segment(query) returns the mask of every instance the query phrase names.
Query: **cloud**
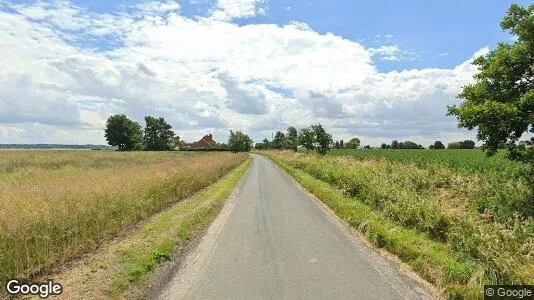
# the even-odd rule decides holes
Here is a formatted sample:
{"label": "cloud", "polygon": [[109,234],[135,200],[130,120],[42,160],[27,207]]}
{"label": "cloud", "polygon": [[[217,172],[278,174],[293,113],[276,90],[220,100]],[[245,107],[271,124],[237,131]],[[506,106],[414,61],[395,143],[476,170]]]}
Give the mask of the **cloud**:
{"label": "cloud", "polygon": [[[105,143],[102,132],[106,117],[114,113],[126,113],[141,124],[145,115],[164,116],[184,139],[196,140],[208,130],[223,142],[229,129],[247,130],[256,139],[270,137],[272,130],[284,130],[290,125],[301,127],[320,122],[333,132],[335,138],[346,138],[356,135],[374,141],[396,138],[426,141],[441,137],[462,138],[471,135],[456,129],[456,120],[445,116],[446,105],[458,103],[456,96],[462,86],[469,82],[476,70],[470,63],[472,58],[452,69],[427,69],[379,72],[372,59],[410,59],[411,53],[389,43],[371,48],[331,33],[320,34],[304,22],[292,22],[284,25],[266,24],[236,25],[230,20],[258,15],[267,3],[262,1],[225,1],[219,0],[210,17],[189,18],[181,15],[177,2],[144,2],[136,7],[113,13],[96,13],[79,7],[67,1],[43,2],[0,6],[0,91],[0,142],[26,142],[34,138],[42,142],[62,142]],[[484,48],[473,57],[488,52]]]}
{"label": "cloud", "polygon": [[217,8],[213,12],[211,16],[212,19],[223,21],[230,21],[234,19],[240,19],[253,17],[257,15],[265,15],[265,8],[259,6],[265,1],[263,0],[217,0]]}
{"label": "cloud", "polygon": [[252,114],[259,115],[266,114],[268,111],[265,94],[261,89],[241,84],[233,79],[226,73],[224,74],[219,74],[218,77],[222,86],[226,89],[227,95],[226,106],[238,113],[243,114]]}

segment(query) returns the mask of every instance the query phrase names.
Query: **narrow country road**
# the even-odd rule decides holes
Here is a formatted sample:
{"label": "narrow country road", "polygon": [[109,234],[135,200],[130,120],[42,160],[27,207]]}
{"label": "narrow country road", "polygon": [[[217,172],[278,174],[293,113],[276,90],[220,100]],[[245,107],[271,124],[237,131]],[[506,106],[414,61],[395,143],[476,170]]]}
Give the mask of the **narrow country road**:
{"label": "narrow country road", "polygon": [[379,255],[362,242],[334,217],[316,200],[312,198],[269,160],[254,154],[252,165],[238,190],[227,202],[222,212],[210,227],[197,248],[188,255],[176,275],[159,297],[163,299],[419,299],[432,298],[422,285],[399,270],[397,264]]}

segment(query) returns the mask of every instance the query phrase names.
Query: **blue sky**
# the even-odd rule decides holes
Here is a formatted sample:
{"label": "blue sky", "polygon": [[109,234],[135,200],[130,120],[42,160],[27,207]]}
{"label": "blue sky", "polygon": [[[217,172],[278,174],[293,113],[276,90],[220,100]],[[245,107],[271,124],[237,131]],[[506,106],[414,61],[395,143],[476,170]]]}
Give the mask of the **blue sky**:
{"label": "blue sky", "polygon": [[[510,35],[500,29],[498,25],[509,6],[513,3],[528,5],[530,1],[512,1],[508,0],[490,1],[477,0],[465,1],[458,0],[444,1],[432,1],[418,0],[402,1],[382,0],[370,1],[338,0],[334,1],[302,0],[295,1],[287,0],[268,0],[264,5],[268,7],[266,14],[235,21],[239,25],[270,23],[281,25],[294,21],[305,22],[312,28],[321,33],[329,32],[371,47],[379,46],[386,42],[398,45],[400,49],[413,53],[403,61],[391,61],[377,60],[376,65],[383,71],[419,68],[450,68],[456,66],[482,47],[487,45],[493,48],[498,42],[510,40]],[[77,0],[73,2],[97,12],[114,12],[134,3],[144,2],[137,0],[123,1]],[[178,1],[183,15],[193,18],[200,15],[207,16],[216,1],[197,0],[195,1]]]}
{"label": "blue sky", "polygon": [[[208,132],[225,141],[229,129],[245,130],[257,141],[270,136],[274,130],[285,130],[290,124],[301,128],[321,121],[337,140],[358,136],[367,144],[376,145],[393,140],[410,140],[427,145],[440,138],[444,142],[475,138],[475,133],[458,129],[456,119],[446,116],[446,107],[461,102],[456,97],[464,85],[469,83],[477,70],[470,64],[474,57],[485,54],[500,42],[513,42],[513,37],[500,29],[499,23],[512,1],[360,1],[220,0],[110,1],[88,0],[0,1],[0,71],[0,143],[105,143],[102,132],[107,116],[116,113],[125,113],[142,124],[144,115],[164,116],[183,139],[194,140]],[[517,1],[526,6],[530,1]]]}

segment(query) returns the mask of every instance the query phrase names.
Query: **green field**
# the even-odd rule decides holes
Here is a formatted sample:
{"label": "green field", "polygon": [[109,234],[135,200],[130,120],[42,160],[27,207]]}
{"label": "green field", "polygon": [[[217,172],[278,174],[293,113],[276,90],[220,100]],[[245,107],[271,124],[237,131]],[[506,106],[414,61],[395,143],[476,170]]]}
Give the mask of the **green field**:
{"label": "green field", "polygon": [[522,163],[509,161],[506,157],[506,151],[501,151],[489,158],[481,149],[466,150],[454,149],[433,150],[425,149],[334,149],[328,154],[333,156],[346,155],[362,160],[369,159],[379,159],[383,158],[393,162],[408,163],[414,164],[419,167],[425,167],[432,164],[442,164],[456,171],[467,173],[471,172],[484,173],[490,173],[495,172],[503,175],[514,176],[523,167]]}

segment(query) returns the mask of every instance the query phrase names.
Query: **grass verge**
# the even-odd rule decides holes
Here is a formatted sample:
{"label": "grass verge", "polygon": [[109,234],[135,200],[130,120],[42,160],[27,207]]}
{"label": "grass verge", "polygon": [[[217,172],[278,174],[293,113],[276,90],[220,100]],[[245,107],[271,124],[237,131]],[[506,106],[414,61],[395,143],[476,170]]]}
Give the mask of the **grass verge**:
{"label": "grass verge", "polygon": [[161,263],[171,258],[175,252],[184,249],[188,241],[198,234],[213,221],[236,185],[246,172],[250,164],[250,158],[216,183],[207,187],[191,197],[187,198],[172,206],[166,211],[156,214],[125,237],[112,242],[108,244],[70,268],[54,276],[55,281],[61,283],[64,287],[64,292],[60,297],[78,299],[129,298],[143,298],[146,292],[150,275],[156,270]]}
{"label": "grass verge", "polygon": [[422,232],[400,226],[386,217],[355,198],[345,195],[342,191],[323,181],[319,180],[304,172],[293,167],[272,155],[267,155],[306,189],[327,205],[335,214],[360,232],[370,241],[379,248],[383,248],[395,254],[403,261],[411,265],[414,270],[427,280],[442,289],[449,298],[482,298],[480,281],[483,274],[483,267],[476,261],[460,253],[456,252],[448,245],[431,240]]}

